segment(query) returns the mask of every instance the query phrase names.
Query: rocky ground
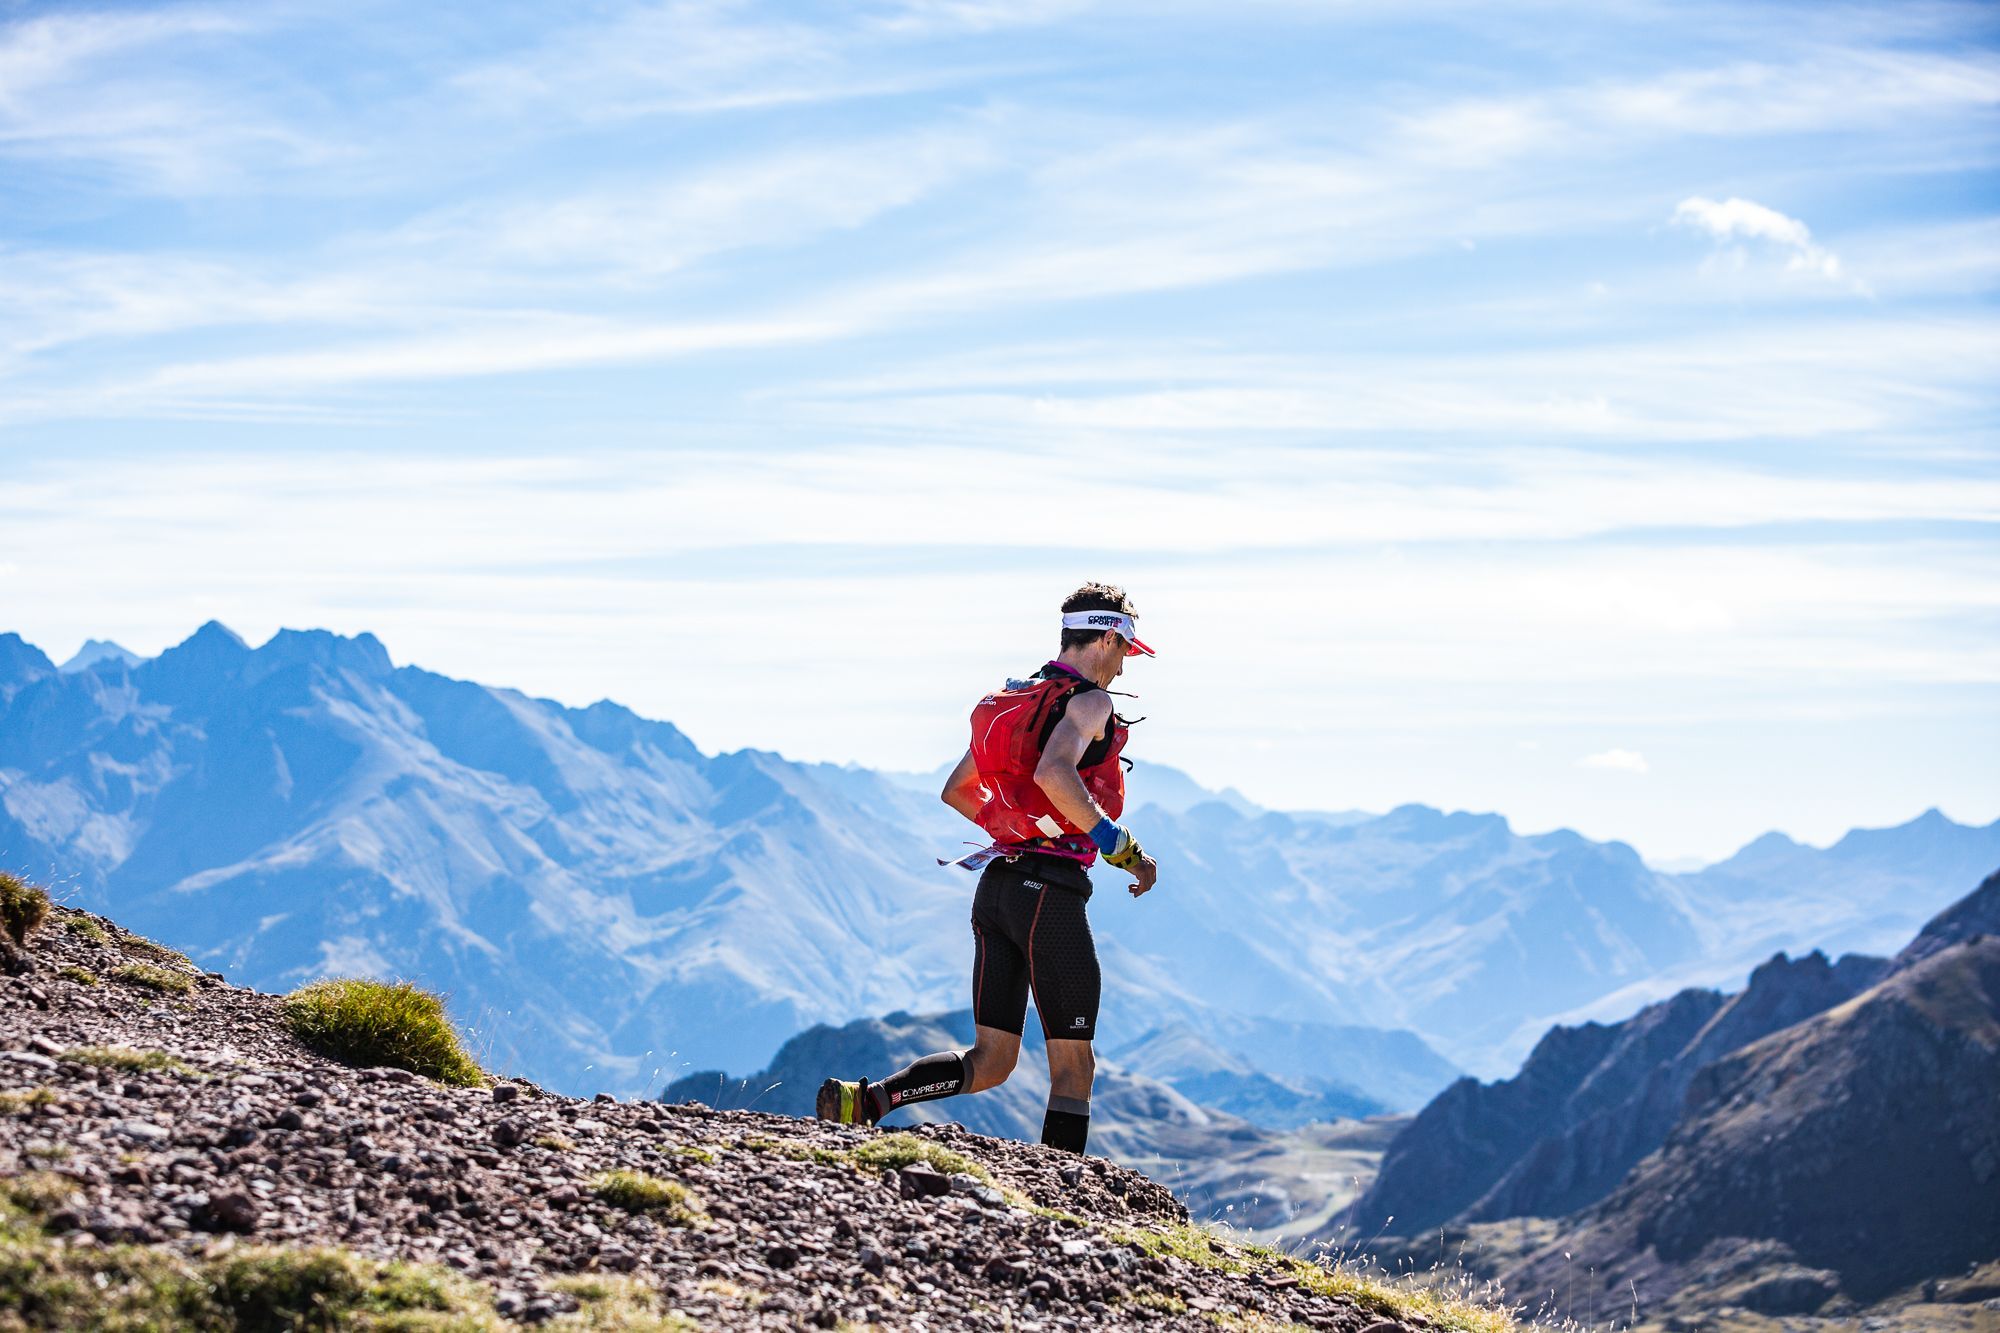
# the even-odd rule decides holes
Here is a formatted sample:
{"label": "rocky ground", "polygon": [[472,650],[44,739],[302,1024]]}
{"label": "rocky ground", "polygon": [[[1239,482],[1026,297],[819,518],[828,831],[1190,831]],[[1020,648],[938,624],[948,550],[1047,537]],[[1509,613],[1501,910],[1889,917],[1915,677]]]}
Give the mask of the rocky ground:
{"label": "rocky ground", "polygon": [[[0,1199],[9,1209],[0,1258],[0,1328],[68,1326],[90,1291],[131,1272],[217,1273],[228,1257],[327,1246],[368,1261],[408,1260],[449,1279],[456,1328],[587,1321],[596,1327],[1063,1329],[1141,1324],[1160,1328],[1297,1327],[1365,1333],[1425,1328],[1507,1329],[1498,1312],[1433,1299],[1254,1247],[1232,1245],[1188,1225],[1185,1209],[1161,1186],[1112,1164],[935,1125],[895,1134],[694,1105],[566,1099],[519,1080],[450,1088],[393,1068],[349,1068],[307,1051],[286,1030],[278,998],[237,987],[101,919],[57,909],[0,977]],[[640,1173],[659,1182],[620,1192],[615,1172]]]}

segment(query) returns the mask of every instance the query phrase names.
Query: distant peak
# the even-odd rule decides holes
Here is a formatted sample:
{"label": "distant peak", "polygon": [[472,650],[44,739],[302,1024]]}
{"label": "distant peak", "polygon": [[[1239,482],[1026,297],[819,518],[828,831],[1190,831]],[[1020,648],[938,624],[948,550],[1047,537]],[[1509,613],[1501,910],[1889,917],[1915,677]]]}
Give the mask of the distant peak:
{"label": "distant peak", "polygon": [[248,652],[248,644],[219,620],[211,619],[205,623],[179,646],[186,647],[193,645],[225,644]]}
{"label": "distant peak", "polygon": [[0,686],[21,684],[54,671],[54,666],[40,649],[24,640],[15,632],[0,634]]}
{"label": "distant peak", "polygon": [[93,639],[87,639],[79,651],[61,665],[59,670],[65,673],[72,673],[92,668],[104,662],[129,667],[139,664],[144,659],[113,641]]}
{"label": "distant peak", "polygon": [[308,663],[330,670],[349,670],[368,676],[385,675],[393,670],[393,664],[385,648],[374,635],[365,632],[350,638],[322,629],[299,630],[282,629],[256,651],[257,659],[273,664],[288,665]]}

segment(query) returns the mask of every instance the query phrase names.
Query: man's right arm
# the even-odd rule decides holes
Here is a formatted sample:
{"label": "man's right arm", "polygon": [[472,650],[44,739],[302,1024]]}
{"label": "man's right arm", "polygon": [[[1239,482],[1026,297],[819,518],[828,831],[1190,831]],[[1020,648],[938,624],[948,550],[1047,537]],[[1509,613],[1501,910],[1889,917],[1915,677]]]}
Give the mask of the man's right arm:
{"label": "man's right arm", "polygon": [[969,748],[948,777],[940,798],[949,806],[969,820],[976,822],[978,813],[986,802],[988,794],[982,784],[972,752]]}

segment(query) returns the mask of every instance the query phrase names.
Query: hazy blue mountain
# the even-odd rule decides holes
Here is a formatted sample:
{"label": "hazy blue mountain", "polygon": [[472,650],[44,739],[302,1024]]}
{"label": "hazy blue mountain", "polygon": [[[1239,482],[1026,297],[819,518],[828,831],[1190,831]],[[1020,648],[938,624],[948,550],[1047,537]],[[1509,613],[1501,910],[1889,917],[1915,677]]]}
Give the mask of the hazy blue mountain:
{"label": "hazy blue mountain", "polygon": [[144,659],[114,642],[94,639],[88,639],[76,654],[62,664],[58,670],[68,673],[84,670],[105,663],[128,668],[135,666]]}
{"label": "hazy blue mountain", "polygon": [[[394,664],[374,637],[285,630],[257,648],[213,622],[156,658],[65,673],[16,635],[0,635],[0,861],[267,989],[329,971],[408,974],[447,991],[496,1062],[565,1089],[637,1091],[694,1068],[755,1069],[801,1028],[899,1010],[945,1012],[966,1002],[970,876],[933,863],[975,832],[937,801],[934,782],[914,787],[856,767],[796,764],[763,752],[702,755],[678,730],[605,701],[582,710]],[[1629,848],[1562,832],[1521,838],[1500,817],[1405,807],[1377,817],[1286,815],[1208,799],[1177,809],[1175,774],[1141,767],[1134,781],[1134,823],[1165,869],[1160,890],[1134,901],[1111,875],[1092,905],[1108,981],[1101,1027],[1108,1048],[1176,1023],[1280,1084],[1351,1087],[1390,1105],[1417,1106],[1451,1075],[1429,1046],[1480,1072],[1508,1071],[1507,1041],[1691,968],[1746,972],[1758,960],[1718,920],[1764,921],[1742,938],[1805,947],[1841,901],[1842,876],[1855,879],[1859,921],[1928,916],[1950,900],[1966,859],[1990,858],[2000,826],[1969,830],[1938,817],[1846,840],[1831,850],[1763,845],[1693,878],[1656,875]],[[1367,1051],[1338,1045],[1325,1030],[1346,1025],[1408,1030]]]}
{"label": "hazy blue mountain", "polygon": [[[817,1088],[826,1076],[882,1078],[928,1052],[971,1047],[975,1033],[970,1009],[918,1017],[904,1011],[836,1026],[816,1025],[785,1042],[766,1069],[744,1077],[709,1070],[674,1080],[661,1095],[668,1101],[698,1100],[717,1109],[753,1109],[811,1117]],[[1261,1132],[1238,1118],[1198,1105],[1161,1083],[1101,1057],[1092,1096],[1091,1150],[1124,1161],[1197,1151],[1219,1139],[1235,1143],[1259,1141]],[[887,1127],[952,1120],[980,1133],[1039,1143],[1049,1090],[1045,1044],[1036,1024],[1027,1025],[1018,1065],[1005,1084],[978,1094],[897,1109],[882,1121]]]}

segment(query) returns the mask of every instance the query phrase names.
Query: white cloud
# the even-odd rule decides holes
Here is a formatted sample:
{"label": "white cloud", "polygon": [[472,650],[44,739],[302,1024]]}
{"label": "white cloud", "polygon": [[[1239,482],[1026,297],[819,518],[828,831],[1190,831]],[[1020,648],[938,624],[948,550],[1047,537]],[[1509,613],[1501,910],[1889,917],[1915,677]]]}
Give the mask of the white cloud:
{"label": "white cloud", "polygon": [[1683,200],[1676,208],[1673,222],[1703,230],[1720,242],[1741,238],[1766,242],[1788,253],[1788,269],[1814,272],[1832,280],[1842,276],[1839,258],[1814,242],[1806,223],[1763,205],[1736,197],[1720,202],[1698,196]]}
{"label": "white cloud", "polygon": [[1641,774],[1649,773],[1649,764],[1640,752],[1615,748],[1586,756],[1577,761],[1578,767]]}

